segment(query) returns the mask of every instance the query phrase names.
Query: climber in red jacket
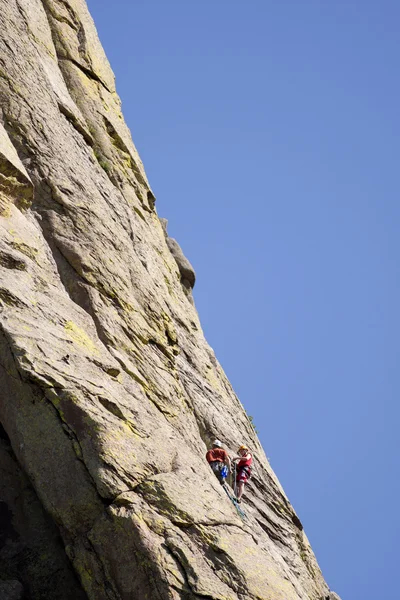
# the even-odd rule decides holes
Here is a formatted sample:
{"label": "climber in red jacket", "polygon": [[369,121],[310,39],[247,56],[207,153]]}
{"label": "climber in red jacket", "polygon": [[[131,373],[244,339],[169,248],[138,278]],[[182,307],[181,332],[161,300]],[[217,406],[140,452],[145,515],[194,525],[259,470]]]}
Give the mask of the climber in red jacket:
{"label": "climber in red jacket", "polygon": [[237,462],[236,471],[236,483],[237,489],[236,494],[237,498],[237,502],[240,503],[244,491],[244,487],[251,475],[251,466],[253,459],[252,455],[246,445],[241,445],[238,450],[238,456],[232,459],[233,462]]}
{"label": "climber in red jacket", "polygon": [[206,455],[206,459],[221,484],[224,484],[225,478],[223,472],[223,468],[226,464],[230,471],[231,466],[231,462],[228,453],[222,447],[222,443],[218,439],[214,441],[211,449],[207,451]]}

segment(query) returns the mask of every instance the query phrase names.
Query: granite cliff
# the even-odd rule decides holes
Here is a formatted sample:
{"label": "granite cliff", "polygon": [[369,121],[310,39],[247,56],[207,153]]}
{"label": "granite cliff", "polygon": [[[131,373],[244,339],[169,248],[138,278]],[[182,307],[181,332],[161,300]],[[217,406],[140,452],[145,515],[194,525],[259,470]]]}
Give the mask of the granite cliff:
{"label": "granite cliff", "polygon": [[[191,296],[195,273],[175,240],[169,238],[155,208],[155,199],[123,117],[112,74],[84,0],[0,0],[0,551],[0,599],[43,599],[140,600],[144,599],[273,600],[337,600],[326,585],[299,520],[270,467],[252,425],[206,341]],[[244,440],[254,451],[255,471],[246,496],[247,521],[242,520],[204,460],[206,447],[217,435],[231,452]]]}

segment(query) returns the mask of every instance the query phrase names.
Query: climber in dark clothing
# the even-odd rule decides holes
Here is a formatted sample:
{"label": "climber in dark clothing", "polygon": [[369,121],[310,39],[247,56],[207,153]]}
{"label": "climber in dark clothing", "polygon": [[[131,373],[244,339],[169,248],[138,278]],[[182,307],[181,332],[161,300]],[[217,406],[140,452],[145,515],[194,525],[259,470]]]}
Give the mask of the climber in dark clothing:
{"label": "climber in dark clothing", "polygon": [[222,444],[219,440],[215,440],[213,444],[211,449],[207,451],[206,455],[206,459],[208,462],[215,475],[222,485],[224,484],[227,473],[227,468],[224,469],[225,464],[230,471],[231,463],[228,453],[222,448]]}

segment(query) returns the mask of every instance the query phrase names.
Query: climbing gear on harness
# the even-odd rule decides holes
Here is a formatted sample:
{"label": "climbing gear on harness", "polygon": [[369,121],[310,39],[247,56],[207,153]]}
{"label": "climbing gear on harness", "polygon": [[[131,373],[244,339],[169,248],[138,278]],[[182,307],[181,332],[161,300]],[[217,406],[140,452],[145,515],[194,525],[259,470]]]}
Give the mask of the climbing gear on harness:
{"label": "climbing gear on harness", "polygon": [[238,475],[240,475],[240,472],[245,472],[246,476],[247,474],[247,479],[251,479],[252,475],[252,470],[250,465],[248,465],[242,466],[238,465]]}
{"label": "climbing gear on harness", "polygon": [[235,494],[238,500],[241,501],[244,492],[244,488],[251,476],[251,466],[253,458],[247,447],[243,445],[239,448],[238,452],[239,456],[233,459],[234,467],[235,483],[234,481],[235,489]]}
{"label": "climbing gear on harness", "polygon": [[221,448],[222,448],[222,444],[220,440],[216,439],[215,441],[214,439],[213,446],[215,446]]}
{"label": "climbing gear on harness", "polygon": [[225,464],[220,470],[221,477],[224,479],[226,479],[228,475],[229,471],[227,466]]}
{"label": "climbing gear on harness", "polygon": [[222,461],[218,460],[214,461],[211,461],[209,464],[212,470],[217,478],[221,484],[221,486],[224,482],[228,474],[228,468],[226,467]]}
{"label": "climbing gear on harness", "polygon": [[[253,458],[247,446],[243,445],[239,447],[238,452],[239,456],[233,460],[237,461],[237,466],[238,480],[246,480],[251,478],[252,470],[251,465],[253,461]],[[244,479],[239,476],[242,474],[246,475]]]}

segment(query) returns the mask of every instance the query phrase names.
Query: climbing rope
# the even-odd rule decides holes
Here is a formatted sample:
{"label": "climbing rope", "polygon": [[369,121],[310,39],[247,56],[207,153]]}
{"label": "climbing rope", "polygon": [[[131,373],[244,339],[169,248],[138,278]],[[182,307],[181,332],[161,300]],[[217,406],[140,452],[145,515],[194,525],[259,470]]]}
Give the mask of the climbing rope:
{"label": "climbing rope", "polygon": [[232,496],[228,490],[227,484],[225,482],[222,486],[226,493],[228,497],[231,501],[240,517],[243,519],[241,520],[247,520],[247,516],[246,514],[238,504],[235,496]]}
{"label": "climbing rope", "polygon": [[234,466],[232,474],[234,479],[233,483],[234,495],[232,495],[228,489],[227,482],[226,484],[225,480],[222,486],[226,493],[228,497],[231,501],[240,517],[244,520],[248,518],[246,514],[239,505],[237,501],[236,490],[237,490],[236,477],[236,464],[234,464]]}
{"label": "climbing rope", "polygon": [[234,495],[236,499],[237,497],[237,476],[236,478],[237,472],[236,474],[237,466],[235,461],[233,464],[234,465],[233,472],[233,479],[234,477],[233,485]]}

